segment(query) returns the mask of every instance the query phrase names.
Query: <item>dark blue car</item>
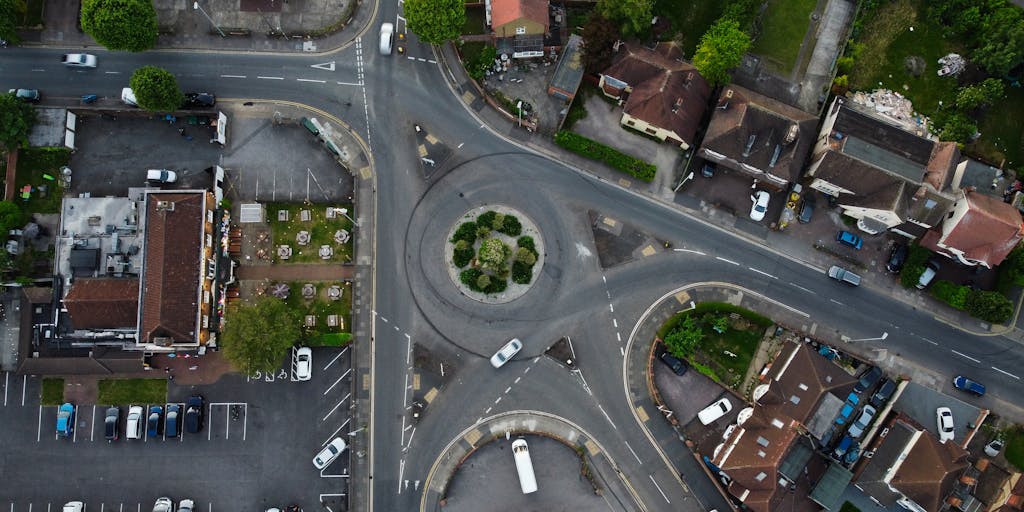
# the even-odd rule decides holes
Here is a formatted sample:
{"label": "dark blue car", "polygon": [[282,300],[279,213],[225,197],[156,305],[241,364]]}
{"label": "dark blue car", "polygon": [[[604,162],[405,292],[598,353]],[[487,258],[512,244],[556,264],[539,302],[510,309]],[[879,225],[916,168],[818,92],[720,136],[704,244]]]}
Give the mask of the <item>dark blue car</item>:
{"label": "dark blue car", "polygon": [[863,241],[859,236],[844,230],[842,230],[837,233],[836,240],[842,244],[849,246],[857,250],[861,249]]}
{"label": "dark blue car", "polygon": [[975,395],[979,397],[985,395],[985,386],[964,376],[957,375],[953,380],[954,387],[958,389]]}
{"label": "dark blue car", "polygon": [[149,415],[147,425],[147,437],[154,438],[159,436],[162,430],[163,408],[159,406],[150,406]]}
{"label": "dark blue car", "polygon": [[176,404],[168,404],[166,411],[166,422],[165,433],[167,437],[177,437],[180,433],[179,422],[180,424],[180,406]]}

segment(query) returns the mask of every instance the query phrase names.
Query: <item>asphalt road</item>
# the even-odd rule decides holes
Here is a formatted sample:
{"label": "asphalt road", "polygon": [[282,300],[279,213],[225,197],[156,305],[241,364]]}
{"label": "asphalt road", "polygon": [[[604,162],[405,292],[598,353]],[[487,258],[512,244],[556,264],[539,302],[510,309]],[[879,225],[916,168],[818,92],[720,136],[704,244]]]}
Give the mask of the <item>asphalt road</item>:
{"label": "asphalt road", "polygon": [[[359,40],[326,56],[155,52],[136,54],[98,52],[100,68],[86,71],[70,71],[59,64],[60,50],[7,48],[0,64],[1,86],[39,88],[46,103],[76,102],[80,94],[93,93],[116,98],[136,67],[149,63],[175,72],[183,89],[213,91],[221,98],[282,100],[306,104],[340,117],[368,142],[373,151],[377,196],[376,294],[374,298],[376,363],[372,452],[373,510],[414,510],[418,504],[420,485],[439,451],[454,434],[486,414],[513,409],[543,410],[572,419],[600,439],[649,510],[698,507],[675,481],[634,420],[619,379],[622,362],[620,350],[637,318],[653,300],[682,283],[720,281],[737,283],[804,312],[817,330],[836,330],[852,339],[878,338],[888,332],[885,340],[856,342],[888,349],[936,376],[936,383],[962,371],[987,383],[991,393],[979,403],[997,409],[1024,390],[1015,374],[1024,350],[1005,338],[970,336],[934,320],[931,315],[866,288],[852,289],[837,285],[821,273],[636,193],[537,156],[487,130],[450,91],[440,68],[429,62],[377,54],[373,29]],[[548,259],[535,287],[523,298],[503,306],[487,306],[462,297],[448,281],[439,250],[449,226],[471,207],[494,203],[510,204],[531,217],[543,230]],[[606,270],[599,268],[586,211],[594,210],[637,226],[685,251],[664,253]],[[444,390],[415,427],[408,423],[410,370],[406,353],[414,343],[450,354],[459,362]],[[429,183],[421,176],[412,124],[421,123],[455,152]],[[576,342],[581,375],[571,374],[546,359],[530,362],[555,340],[569,334]],[[498,372],[485,359],[511,335],[527,342],[522,356]],[[419,44],[410,44],[412,55],[432,60]],[[334,61],[334,71],[312,67]],[[527,364],[534,370],[518,380]]]}

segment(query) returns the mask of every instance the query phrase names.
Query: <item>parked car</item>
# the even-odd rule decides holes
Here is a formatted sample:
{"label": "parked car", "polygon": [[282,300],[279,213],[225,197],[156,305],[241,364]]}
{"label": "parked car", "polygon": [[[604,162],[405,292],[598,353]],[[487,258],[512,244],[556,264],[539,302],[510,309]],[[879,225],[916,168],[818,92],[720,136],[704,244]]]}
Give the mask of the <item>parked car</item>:
{"label": "parked car", "polygon": [[870,404],[875,407],[879,408],[890,399],[897,388],[898,384],[894,381],[890,379],[885,379],[876,393],[871,397]]}
{"label": "parked car", "polygon": [[954,426],[952,412],[948,407],[939,407],[936,411],[938,433],[940,444],[954,439]]}
{"label": "parked car", "polygon": [[168,437],[177,437],[180,433],[180,426],[179,428],[180,420],[180,406],[176,404],[169,404],[166,409],[165,420],[165,435]]}
{"label": "parked car", "polygon": [[174,512],[174,502],[170,498],[166,497],[162,497],[157,499],[155,503],[153,508],[153,512]]}
{"label": "parked car", "polygon": [[877,383],[882,376],[883,372],[879,367],[873,367],[861,375],[853,390],[858,394],[870,389]]}
{"label": "parked car", "polygon": [[199,92],[191,92],[185,94],[185,101],[183,106],[186,108],[213,108],[216,104],[216,97],[213,93]]}
{"label": "parked car", "polygon": [[859,402],[859,399],[856,393],[850,393],[847,398],[841,410],[839,415],[835,421],[836,424],[841,425],[846,423]]}
{"label": "parked car", "polygon": [[163,415],[163,408],[160,406],[151,406],[150,409],[147,425],[147,436],[153,438],[158,437],[162,431]]}
{"label": "parked car", "polygon": [[681,376],[685,374],[687,370],[686,363],[666,351],[662,353],[659,357],[665,365],[669,367],[676,375]]}
{"label": "parked car", "polygon": [[807,196],[801,204],[798,215],[798,222],[805,224],[810,222],[816,205],[816,202],[813,196]]}
{"label": "parked car", "polygon": [[14,95],[18,99],[26,102],[37,103],[41,100],[41,96],[38,90],[32,89],[23,89],[20,88],[16,89],[11,89],[7,92]]}
{"label": "parked car", "polygon": [[177,512],[194,512],[194,501],[190,499],[182,499],[179,503]]}
{"label": "parked car", "polygon": [[703,425],[707,425],[717,420],[732,410],[732,405],[728,398],[722,398],[703,409],[698,414],[698,418]]}
{"label": "parked car", "polygon": [[887,270],[894,273],[901,271],[904,265],[909,252],[908,246],[905,244],[896,244],[891,251],[889,259],[886,266]]}
{"label": "parked car", "polygon": [[849,435],[845,435],[837,445],[833,452],[835,458],[841,460],[847,452],[853,443],[853,438]]}
{"label": "parked car", "polygon": [[379,39],[379,50],[382,55],[389,55],[392,53],[392,49],[394,33],[394,24],[387,22],[381,25]]}
{"label": "parked car", "polygon": [[141,406],[130,406],[126,422],[126,439],[141,439],[144,419],[143,420],[144,411]]}
{"label": "parked car", "polygon": [[56,432],[65,437],[69,437],[73,433],[75,409],[74,405],[70,403],[64,403],[59,407],[56,422]]}
{"label": "parked car", "polygon": [[307,347],[301,347],[296,351],[295,372],[296,380],[301,381],[308,381],[311,377],[312,353],[311,348]]}
{"label": "parked car", "polygon": [[964,376],[958,375],[953,380],[953,384],[955,388],[975,395],[980,397],[984,395],[986,390],[984,385]]}
{"label": "parked car", "polygon": [[155,183],[172,183],[176,182],[176,173],[173,171],[165,169],[151,169],[147,171],[147,181]]}
{"label": "parked car", "polygon": [[770,199],[770,196],[768,192],[763,190],[758,190],[751,197],[751,201],[753,202],[750,213],[750,219],[756,221],[760,221],[764,219]]}
{"label": "parked car", "polygon": [[66,54],[62,55],[62,63],[67,66],[71,67],[86,68],[95,68],[97,65],[97,60],[96,56],[89,54],[76,54]]}
{"label": "parked car", "polygon": [[67,503],[63,507],[63,512],[84,512],[84,503],[80,501],[72,501]]}
{"label": "parked car", "polygon": [[490,358],[490,362],[494,368],[499,368],[505,364],[509,360],[522,349],[523,345],[517,337],[510,340]]}
{"label": "parked car", "polygon": [[138,106],[136,97],[132,89],[128,87],[122,89],[121,96],[122,102],[130,106]]}
{"label": "parked car", "polygon": [[853,423],[848,430],[848,435],[854,438],[859,438],[864,432],[874,419],[877,412],[875,408],[870,405],[865,406],[860,415]]}
{"label": "parked car", "polygon": [[932,282],[940,268],[939,263],[933,259],[926,262],[924,273],[923,271],[916,286],[917,289],[925,289]]}
{"label": "parked car", "polygon": [[345,441],[340,437],[336,437],[323,449],[313,458],[313,463],[316,468],[322,470],[332,463],[346,447]]}
{"label": "parked car", "polygon": [[860,276],[850,271],[838,266],[832,265],[828,271],[828,277],[852,286],[859,286],[861,280]]}
{"label": "parked car", "polygon": [[701,175],[706,178],[712,178],[716,169],[715,164],[709,162],[705,162],[701,169]]}
{"label": "parked car", "polygon": [[984,450],[985,454],[990,457],[997,457],[1004,447],[1004,441],[1000,438],[997,437],[984,446]]}
{"label": "parked car", "polygon": [[105,423],[105,437],[108,442],[111,442],[119,438],[119,421],[120,411],[119,407],[111,407],[106,410]]}
{"label": "parked car", "polygon": [[188,400],[186,404],[185,421],[185,428],[190,433],[196,433],[200,432],[203,426],[204,412],[204,398],[200,395],[193,395]]}
{"label": "parked car", "polygon": [[858,250],[862,249],[863,240],[859,236],[844,230],[840,230],[837,234],[836,239],[839,243],[843,244]]}

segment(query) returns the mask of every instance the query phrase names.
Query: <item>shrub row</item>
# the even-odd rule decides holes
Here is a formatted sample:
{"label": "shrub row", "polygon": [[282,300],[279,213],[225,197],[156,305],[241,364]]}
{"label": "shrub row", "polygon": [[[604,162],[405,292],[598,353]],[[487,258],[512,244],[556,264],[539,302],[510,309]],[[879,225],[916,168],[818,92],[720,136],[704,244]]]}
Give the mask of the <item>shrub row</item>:
{"label": "shrub row", "polygon": [[1004,295],[995,291],[973,290],[966,286],[957,285],[949,281],[939,280],[932,285],[930,292],[933,296],[956,309],[965,311],[972,316],[991,323],[1003,323],[1010,319],[1013,313],[1013,303]]}
{"label": "shrub row", "polygon": [[507,287],[507,281],[499,278],[494,278],[475,268],[471,268],[465,270],[460,273],[460,281],[466,286],[472,290],[477,292],[490,294],[503,292]]}
{"label": "shrub row", "polygon": [[656,166],[644,161],[620,152],[615,149],[572,132],[562,130],[556,134],[554,140],[557,145],[583,156],[603,162],[618,170],[625,172],[638,179],[649,182],[653,180],[656,172]]}

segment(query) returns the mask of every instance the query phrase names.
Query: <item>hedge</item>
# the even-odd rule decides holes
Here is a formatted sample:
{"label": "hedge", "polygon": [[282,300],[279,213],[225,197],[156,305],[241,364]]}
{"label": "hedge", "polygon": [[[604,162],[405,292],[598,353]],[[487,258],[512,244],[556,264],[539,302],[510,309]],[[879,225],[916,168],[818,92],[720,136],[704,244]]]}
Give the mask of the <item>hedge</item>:
{"label": "hedge", "polygon": [[967,286],[957,285],[949,281],[943,280],[938,280],[931,287],[930,292],[933,296],[954,308],[960,310],[964,309],[970,290]]}
{"label": "hedge", "polygon": [[1006,296],[994,291],[979,291],[972,291],[967,297],[965,305],[965,311],[975,317],[991,323],[1002,323],[1010,319],[1013,313],[1014,309],[1013,303]]}
{"label": "hedge", "polygon": [[498,230],[500,232],[511,237],[516,237],[520,235],[522,228],[520,221],[514,216],[506,215],[503,224]]}
{"label": "hedge", "polygon": [[512,281],[518,284],[529,284],[532,279],[532,265],[528,265],[521,261],[517,260],[512,263]]}
{"label": "hedge", "polygon": [[472,222],[465,222],[458,227],[451,240],[452,243],[456,243],[460,240],[465,240],[471,245],[476,241],[477,235],[476,231],[477,227],[476,223]]}
{"label": "hedge", "polygon": [[507,287],[507,281],[500,278],[491,278],[489,284],[485,290],[478,285],[479,278],[485,274],[478,269],[471,268],[465,270],[460,273],[460,281],[470,289],[476,292],[489,294],[498,293],[505,291]]}
{"label": "hedge", "polygon": [[572,132],[564,131],[557,132],[554,139],[556,144],[573,152],[589,158],[603,162],[618,170],[625,172],[638,179],[649,182],[655,177],[656,167],[652,164],[620,152],[615,149]]}
{"label": "hedge", "polygon": [[461,249],[457,247],[453,251],[453,262],[457,267],[462,268],[469,264],[474,256],[474,251],[472,247]]}
{"label": "hedge", "polygon": [[517,246],[520,247],[527,248],[537,256],[537,253],[533,239],[529,236],[522,236],[517,239]]}

